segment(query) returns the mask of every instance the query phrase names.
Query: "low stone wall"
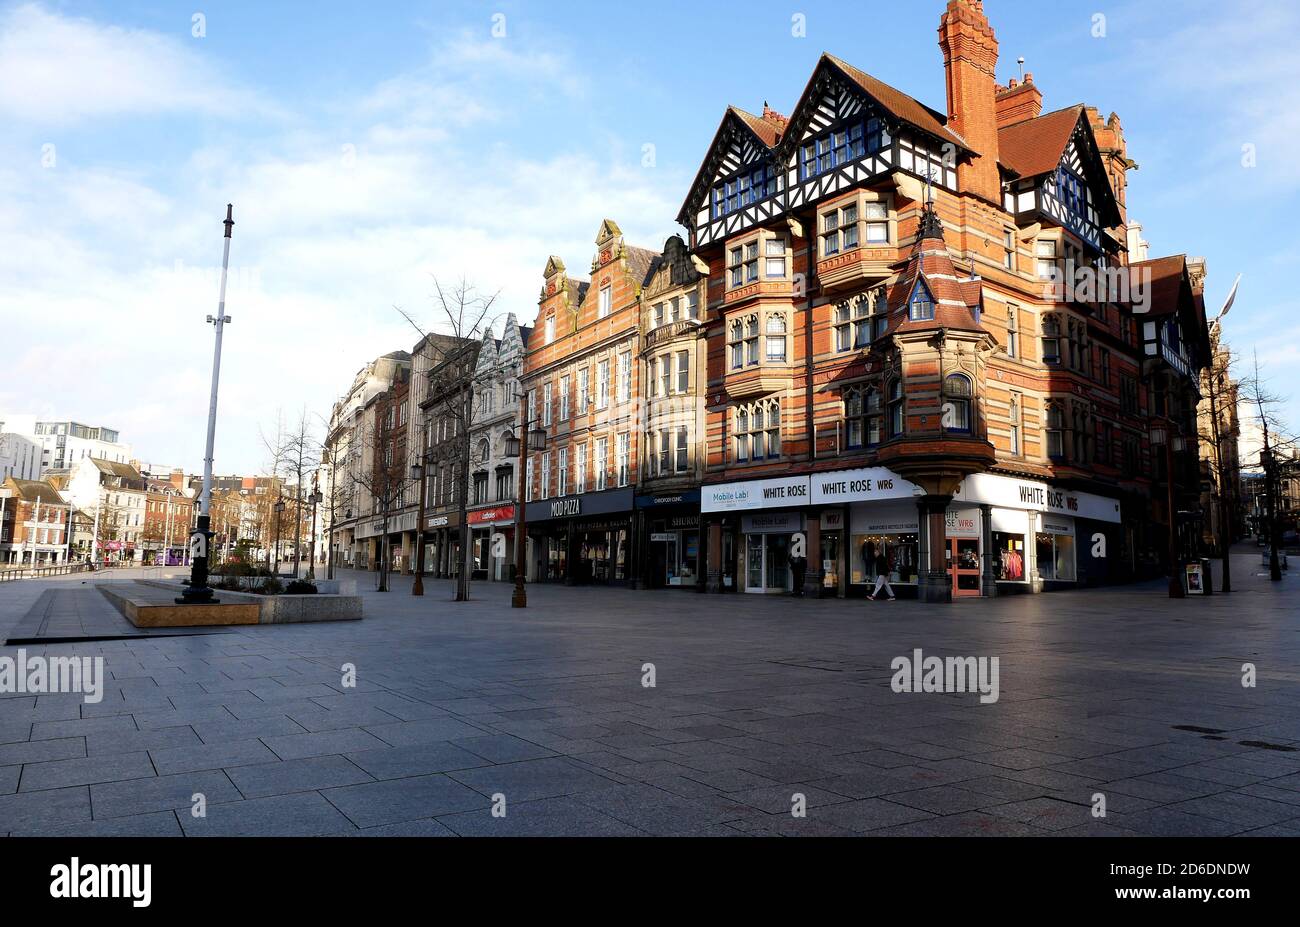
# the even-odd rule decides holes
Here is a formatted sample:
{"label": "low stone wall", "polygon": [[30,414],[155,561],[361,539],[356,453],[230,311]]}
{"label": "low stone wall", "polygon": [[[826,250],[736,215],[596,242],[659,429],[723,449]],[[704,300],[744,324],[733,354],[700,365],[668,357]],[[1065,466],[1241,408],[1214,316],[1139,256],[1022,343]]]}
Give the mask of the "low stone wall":
{"label": "low stone wall", "polygon": [[[218,605],[194,605],[180,604],[165,596],[158,595],[156,589],[136,590],[140,583],[103,583],[95,586],[124,617],[136,627],[191,627],[259,624],[260,612],[254,603],[224,601]],[[174,595],[174,586],[167,589]]]}
{"label": "low stone wall", "polygon": [[[260,611],[259,624],[314,622],[321,621],[358,620],[362,618],[362,598],[357,595],[343,595],[320,592],[314,594],[265,596],[253,593],[214,589],[217,598],[223,602],[235,602],[258,604]],[[184,587],[176,584],[153,580],[139,580],[144,584],[174,591],[178,594]],[[351,582],[355,590],[355,581],[333,581],[334,583]]]}

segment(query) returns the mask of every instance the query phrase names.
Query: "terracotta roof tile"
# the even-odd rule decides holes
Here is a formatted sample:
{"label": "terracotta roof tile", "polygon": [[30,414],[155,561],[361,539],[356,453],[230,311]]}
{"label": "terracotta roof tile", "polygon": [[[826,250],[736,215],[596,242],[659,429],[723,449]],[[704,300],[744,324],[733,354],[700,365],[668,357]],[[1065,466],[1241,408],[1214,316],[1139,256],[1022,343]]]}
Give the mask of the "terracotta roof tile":
{"label": "terracotta roof tile", "polygon": [[963,138],[946,125],[946,117],[903,92],[883,82],[841,59],[825,52],[823,58],[831,63],[869,95],[895,116],[942,139],[950,140],[967,150],[973,150]]}
{"label": "terracotta roof tile", "polygon": [[1083,111],[1083,105],[1075,105],[1008,126],[1000,130],[998,135],[999,155],[1001,162],[1024,177],[1036,176],[1056,169],[1072,133]]}

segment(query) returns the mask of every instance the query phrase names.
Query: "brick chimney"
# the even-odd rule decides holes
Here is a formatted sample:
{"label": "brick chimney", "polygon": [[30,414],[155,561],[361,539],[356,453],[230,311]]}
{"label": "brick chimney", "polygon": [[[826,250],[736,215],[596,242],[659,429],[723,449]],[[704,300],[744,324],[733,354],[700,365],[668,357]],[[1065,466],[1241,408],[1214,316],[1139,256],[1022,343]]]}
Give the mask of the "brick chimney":
{"label": "brick chimney", "polygon": [[1001,187],[998,166],[998,120],[995,100],[996,94],[995,70],[998,54],[997,40],[984,13],[982,0],[949,0],[939,26],[939,43],[944,58],[949,125],[977,152],[969,164],[959,162],[958,173],[961,188],[990,202],[1001,205]]}
{"label": "brick chimney", "polygon": [[788,117],[771,108],[765,100],[762,115],[762,119],[770,124],[777,130],[778,134],[784,134],[788,125]]}
{"label": "brick chimney", "polygon": [[1089,106],[1085,109],[1114,193],[1122,218],[1127,221],[1126,201],[1127,171],[1138,168],[1136,164],[1127,157],[1126,143],[1120,119],[1113,111],[1104,121],[1097,108]]}
{"label": "brick chimney", "polygon": [[1006,88],[998,88],[995,101],[998,129],[1037,117],[1042,111],[1042,94],[1034,84],[1032,73],[1025,73],[1023,84],[1012,78]]}

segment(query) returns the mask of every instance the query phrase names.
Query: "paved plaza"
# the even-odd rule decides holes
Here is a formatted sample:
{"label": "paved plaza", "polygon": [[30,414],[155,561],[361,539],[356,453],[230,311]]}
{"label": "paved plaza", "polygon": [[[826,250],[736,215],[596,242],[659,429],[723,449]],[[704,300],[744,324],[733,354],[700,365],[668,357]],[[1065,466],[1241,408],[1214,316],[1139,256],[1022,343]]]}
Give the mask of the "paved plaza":
{"label": "paved plaza", "polygon": [[[1300,835],[1300,599],[1295,576],[1273,585],[1259,575],[1259,553],[1242,547],[1232,595],[1169,601],[1161,584],[960,602],[952,606],[531,586],[528,610],[511,610],[507,584],[476,584],[470,603],[453,604],[448,583],[430,582],[423,600],[409,596],[410,577],[394,577],[392,593],[375,593],[373,574],[355,574],[366,600],[364,621],[241,628],[218,633],[22,645],[28,654],[103,656],[109,675],[102,701],[88,704],[79,694],[0,697],[0,833],[15,835]],[[15,628],[95,626],[107,604],[92,583],[128,579],[130,573],[0,584],[0,635],[17,638]],[[927,655],[999,658],[998,701],[982,704],[979,693],[895,693],[890,662],[919,648]],[[1254,686],[1243,686],[1243,664],[1255,665]]]}

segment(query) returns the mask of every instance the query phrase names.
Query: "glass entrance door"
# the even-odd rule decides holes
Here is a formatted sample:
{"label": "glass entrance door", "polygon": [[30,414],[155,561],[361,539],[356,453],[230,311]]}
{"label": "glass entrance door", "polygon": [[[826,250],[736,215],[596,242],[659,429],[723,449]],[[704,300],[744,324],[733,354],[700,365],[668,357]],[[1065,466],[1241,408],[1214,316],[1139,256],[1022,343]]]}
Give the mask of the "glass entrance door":
{"label": "glass entrance door", "polygon": [[979,541],[975,539],[948,539],[947,563],[952,585],[952,593],[954,597],[980,595],[980,574]]}
{"label": "glass entrance door", "polygon": [[782,534],[747,534],[746,539],[746,550],[745,591],[751,593],[771,593],[788,591],[790,587],[789,552],[789,537]]}

